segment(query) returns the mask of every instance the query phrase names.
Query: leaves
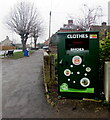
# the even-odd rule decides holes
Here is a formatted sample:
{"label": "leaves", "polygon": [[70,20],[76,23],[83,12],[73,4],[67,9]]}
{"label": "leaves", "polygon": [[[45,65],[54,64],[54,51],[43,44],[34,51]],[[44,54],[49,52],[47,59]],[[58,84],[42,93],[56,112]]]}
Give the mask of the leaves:
{"label": "leaves", "polygon": [[[110,37],[110,32],[106,32],[106,34],[104,33],[100,33],[100,36],[103,36],[101,40],[100,41],[100,50],[99,48],[100,54],[99,52],[100,56],[100,59],[105,60],[110,60],[110,40],[109,35]],[[106,35],[101,35],[104,34]]]}

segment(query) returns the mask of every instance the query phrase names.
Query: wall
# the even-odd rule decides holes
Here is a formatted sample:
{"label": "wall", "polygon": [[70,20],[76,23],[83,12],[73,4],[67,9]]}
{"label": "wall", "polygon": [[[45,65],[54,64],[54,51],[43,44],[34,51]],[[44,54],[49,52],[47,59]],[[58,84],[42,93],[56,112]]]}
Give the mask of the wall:
{"label": "wall", "polygon": [[50,81],[54,81],[55,79],[55,56],[53,55],[49,55],[48,53],[44,52],[44,61],[43,70],[44,78],[44,82],[48,84]]}
{"label": "wall", "polygon": [[7,50],[16,49],[16,47],[14,46],[2,46],[1,45],[0,50]]}

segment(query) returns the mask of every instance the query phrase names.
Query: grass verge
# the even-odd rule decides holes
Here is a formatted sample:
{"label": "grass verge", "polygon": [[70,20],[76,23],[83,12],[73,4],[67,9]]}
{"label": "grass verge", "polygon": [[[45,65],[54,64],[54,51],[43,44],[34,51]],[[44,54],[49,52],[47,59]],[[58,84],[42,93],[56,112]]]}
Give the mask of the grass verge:
{"label": "grass verge", "polygon": [[[25,57],[23,51],[18,51],[20,52],[15,52],[13,56],[6,57],[3,59],[17,59]],[[29,55],[35,52],[33,51],[29,51]]]}

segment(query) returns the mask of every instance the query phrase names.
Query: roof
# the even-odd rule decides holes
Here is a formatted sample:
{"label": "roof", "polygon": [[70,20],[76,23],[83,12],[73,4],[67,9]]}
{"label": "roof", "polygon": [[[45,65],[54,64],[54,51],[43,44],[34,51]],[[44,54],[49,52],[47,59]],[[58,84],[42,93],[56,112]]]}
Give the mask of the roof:
{"label": "roof", "polygon": [[2,41],[1,40],[1,45],[3,46],[7,45],[6,46],[8,45],[9,46],[13,44],[13,41],[10,40],[8,36],[6,36],[6,39]]}
{"label": "roof", "polygon": [[67,32],[57,32],[57,34],[66,34],[71,33],[69,34],[73,33],[77,33],[82,34],[87,33],[85,34],[90,33],[95,33],[100,31],[69,31]]}
{"label": "roof", "polygon": [[45,41],[44,44],[47,45],[49,44],[49,39]]}
{"label": "roof", "polygon": [[92,31],[96,30],[100,30],[99,31],[103,29],[108,29],[106,30],[110,31],[110,26],[104,25],[92,25],[91,28]]}

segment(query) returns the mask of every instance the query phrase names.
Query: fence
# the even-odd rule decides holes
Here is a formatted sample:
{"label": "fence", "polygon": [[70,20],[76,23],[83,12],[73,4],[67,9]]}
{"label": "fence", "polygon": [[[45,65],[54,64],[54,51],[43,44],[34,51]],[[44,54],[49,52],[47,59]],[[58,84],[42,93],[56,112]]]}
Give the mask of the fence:
{"label": "fence", "polygon": [[0,50],[7,50],[16,49],[16,47],[14,46],[2,46],[1,45]]}

